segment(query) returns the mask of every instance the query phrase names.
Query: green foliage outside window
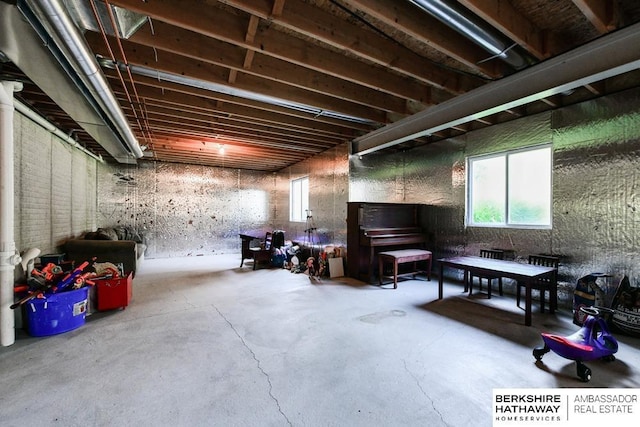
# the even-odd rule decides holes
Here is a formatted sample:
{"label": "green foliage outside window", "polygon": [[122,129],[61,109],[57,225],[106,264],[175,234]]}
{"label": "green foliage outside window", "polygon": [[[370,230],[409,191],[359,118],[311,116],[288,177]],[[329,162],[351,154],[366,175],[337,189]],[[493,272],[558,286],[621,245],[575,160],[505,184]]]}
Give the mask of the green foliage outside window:
{"label": "green foliage outside window", "polygon": [[494,203],[477,203],[473,212],[473,219],[474,223],[493,224],[499,224],[505,222],[504,211],[503,207],[499,206]]}
{"label": "green foliage outside window", "polygon": [[530,203],[518,202],[511,203],[510,218],[510,222],[517,224],[544,224],[547,217],[544,206],[536,205]]}

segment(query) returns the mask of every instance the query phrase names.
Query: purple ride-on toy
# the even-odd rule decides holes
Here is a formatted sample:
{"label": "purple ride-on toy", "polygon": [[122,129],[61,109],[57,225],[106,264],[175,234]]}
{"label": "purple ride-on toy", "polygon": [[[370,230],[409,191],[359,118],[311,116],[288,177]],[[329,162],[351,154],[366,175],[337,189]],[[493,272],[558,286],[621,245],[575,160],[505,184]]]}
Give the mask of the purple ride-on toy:
{"label": "purple ride-on toy", "polygon": [[611,334],[602,314],[613,314],[613,310],[601,307],[579,307],[587,316],[582,327],[572,335],[563,336],[547,333],[540,333],[544,342],[544,347],[536,347],[533,351],[533,355],[537,361],[541,361],[543,355],[551,351],[564,358],[576,361],[577,375],[584,382],[588,382],[591,378],[591,370],[581,362],[599,359],[610,361],[616,360],[614,354],[618,349],[618,342]]}

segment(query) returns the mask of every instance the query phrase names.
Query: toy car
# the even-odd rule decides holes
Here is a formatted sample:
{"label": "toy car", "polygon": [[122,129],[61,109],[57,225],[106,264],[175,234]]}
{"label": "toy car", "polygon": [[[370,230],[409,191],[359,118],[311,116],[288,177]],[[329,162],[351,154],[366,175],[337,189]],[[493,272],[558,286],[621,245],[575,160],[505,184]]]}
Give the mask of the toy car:
{"label": "toy car", "polygon": [[566,336],[545,333],[541,334],[544,343],[544,347],[536,347],[533,351],[533,355],[537,361],[541,361],[543,355],[551,351],[564,358],[576,361],[577,375],[583,382],[588,382],[591,378],[591,370],[582,362],[598,359],[609,361],[615,360],[614,354],[618,349],[618,342],[610,333],[603,314],[613,314],[613,310],[601,307],[582,307],[580,308],[587,316],[582,327],[573,334]]}

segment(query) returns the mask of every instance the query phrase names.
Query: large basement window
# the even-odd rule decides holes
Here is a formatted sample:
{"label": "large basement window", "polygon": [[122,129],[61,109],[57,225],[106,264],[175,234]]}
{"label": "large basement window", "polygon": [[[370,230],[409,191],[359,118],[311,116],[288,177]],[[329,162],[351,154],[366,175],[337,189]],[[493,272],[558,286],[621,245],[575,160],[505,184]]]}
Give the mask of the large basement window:
{"label": "large basement window", "polygon": [[526,149],[516,150],[492,155],[468,157],[467,192],[467,214],[466,221],[468,226],[490,227],[534,228],[551,228],[552,184],[552,149],[550,145]]}
{"label": "large basement window", "polygon": [[291,180],[290,189],[290,221],[295,222],[304,222],[307,218],[307,212],[309,208],[309,178],[307,177]]}

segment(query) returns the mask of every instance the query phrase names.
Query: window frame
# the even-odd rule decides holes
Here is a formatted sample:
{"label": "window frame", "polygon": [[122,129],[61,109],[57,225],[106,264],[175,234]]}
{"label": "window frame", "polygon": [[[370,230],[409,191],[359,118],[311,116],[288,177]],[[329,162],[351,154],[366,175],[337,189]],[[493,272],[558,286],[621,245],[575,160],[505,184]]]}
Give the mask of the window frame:
{"label": "window frame", "polygon": [[[289,222],[306,222],[307,216],[307,212],[309,209],[309,176],[298,177],[290,180],[289,214]],[[299,183],[300,189],[300,193],[298,196],[300,199],[300,212],[294,212],[295,196],[295,192],[294,187]],[[304,194],[305,183],[306,181],[306,194]],[[300,214],[298,219],[295,214]]]}
{"label": "window frame", "polygon": [[[535,229],[550,230],[553,226],[553,152],[552,143],[531,146],[510,150],[482,155],[468,156],[466,160],[466,185],[465,212],[465,227],[490,228],[527,229]],[[535,151],[549,149],[549,199],[548,208],[549,220],[548,224],[527,224],[513,223],[509,222],[510,207],[509,192],[509,156],[526,152]],[[477,223],[473,221],[472,201],[473,197],[473,163],[479,160],[484,160],[504,157],[505,168],[504,171],[504,180],[505,184],[504,193],[504,223]]]}

